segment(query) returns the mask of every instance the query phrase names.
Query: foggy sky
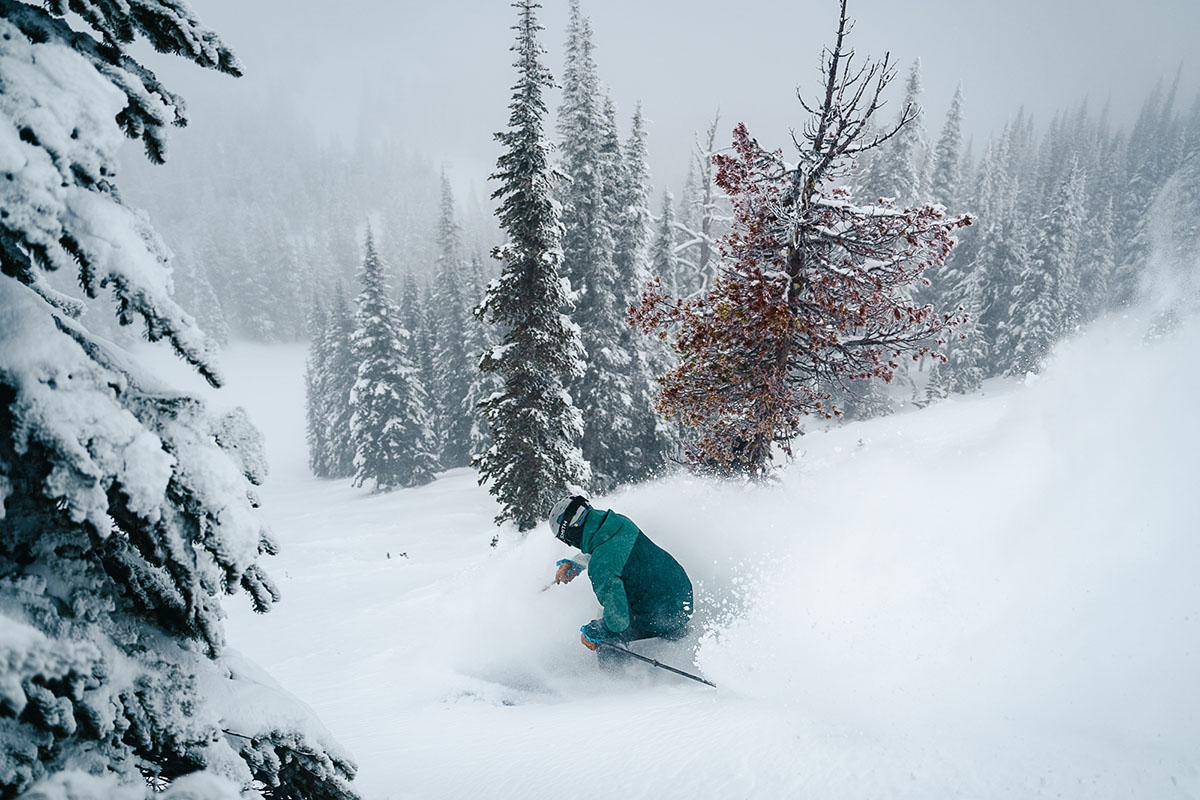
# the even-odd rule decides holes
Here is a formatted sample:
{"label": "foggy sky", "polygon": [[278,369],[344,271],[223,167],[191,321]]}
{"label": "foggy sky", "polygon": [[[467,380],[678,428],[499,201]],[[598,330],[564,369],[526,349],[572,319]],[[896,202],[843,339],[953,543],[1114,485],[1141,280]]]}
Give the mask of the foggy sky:
{"label": "foggy sky", "polygon": [[[300,104],[306,111],[286,124],[310,126],[322,135],[353,136],[359,125],[398,137],[451,171],[458,186],[482,185],[498,153],[491,134],[504,128],[514,71],[510,52],[516,11],[504,0],[338,0],[191,0],[196,13],[238,52],[247,74],[237,81],[158,57],[148,62],[188,99],[194,128],[173,136],[194,136],[221,124],[222,112],[238,104]],[[1199,85],[1200,66],[1190,51],[1200,33],[1200,4],[1194,0],[1146,0],[1142,4],[1096,0],[850,0],[850,13],[857,21],[850,43],[861,57],[891,53],[900,70],[884,118],[898,114],[904,80],[913,58],[921,58],[927,131],[935,140],[957,83],[964,87],[966,135],[975,139],[975,154],[1022,105],[1042,128],[1056,110],[1074,107],[1087,96],[1094,112],[1110,103],[1112,122],[1128,124],[1155,81],[1169,82],[1182,69],[1181,103],[1190,106]],[[678,193],[694,131],[704,129],[718,107],[722,112],[718,143],[727,144],[732,126],[743,120],[764,145],[783,146],[805,119],[794,95],[798,85],[810,97],[818,87],[820,48],[831,40],[837,13],[836,0],[582,0],[583,12],[592,19],[598,73],[616,101],[624,138],[635,101],[641,100],[648,123],[651,171],[659,191],[665,181]],[[568,0],[545,0],[540,14],[547,64],[558,78],[562,72]],[[553,112],[558,93],[548,97]]]}

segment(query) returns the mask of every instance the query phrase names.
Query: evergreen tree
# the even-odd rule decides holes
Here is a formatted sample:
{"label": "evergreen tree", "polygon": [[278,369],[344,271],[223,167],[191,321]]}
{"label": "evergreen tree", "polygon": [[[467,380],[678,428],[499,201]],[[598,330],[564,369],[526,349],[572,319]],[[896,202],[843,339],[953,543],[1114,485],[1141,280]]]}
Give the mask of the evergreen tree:
{"label": "evergreen tree", "polygon": [[[949,209],[960,210],[959,199],[961,176],[961,147],[962,93],[960,85],[956,90],[940,137],[934,151],[930,188],[931,199]],[[933,304],[938,309],[943,308],[948,286],[948,271],[953,265],[949,263],[937,272],[930,271],[927,276],[931,284],[917,292],[917,299]]]}
{"label": "evergreen tree", "polygon": [[894,130],[895,134],[871,155],[865,182],[869,191],[868,202],[872,202],[881,197],[892,197],[898,206],[903,207],[913,204],[923,197],[924,178],[925,136],[923,125],[923,112],[920,105],[921,88],[920,60],[916,59],[912,65],[906,86],[903,104]]}
{"label": "evergreen tree", "polygon": [[354,362],[357,366],[357,378],[351,394],[351,433],[354,444],[355,486],[362,486],[369,482],[377,492],[427,483],[433,479],[437,464],[433,450],[434,436],[426,407],[427,399],[407,348],[408,332],[400,326],[398,310],[390,299],[382,262],[377,253],[372,235],[368,232],[360,279],[363,287],[358,299],[357,324],[352,343]]}
{"label": "evergreen tree", "polygon": [[979,325],[988,344],[990,358],[986,372],[988,377],[1006,373],[1015,360],[1014,348],[1021,335],[1015,328],[1014,313],[1014,299],[1028,268],[1030,256],[1025,237],[1026,232],[1020,225],[1012,211],[1007,211],[994,218],[985,234],[973,268],[981,271],[983,281]]}
{"label": "evergreen tree", "polygon": [[626,309],[645,272],[647,174],[644,135],[639,110],[631,143],[635,151],[626,158],[619,140],[615,108],[610,98],[600,99],[593,60],[590,22],[573,2],[571,8],[563,104],[558,120],[564,150],[563,169],[572,180],[564,195],[564,270],[579,293],[572,320],[580,327],[582,344],[587,355],[585,374],[571,388],[585,423],[581,451],[593,470],[594,489],[600,492],[643,477],[658,465],[659,456],[646,450],[654,442],[655,420],[650,406],[645,354],[623,319]]}
{"label": "evergreen tree", "polygon": [[[417,380],[430,396],[437,398],[438,376],[435,363],[436,336],[430,310],[434,307],[433,292],[431,285],[420,283],[410,270],[404,275],[400,297],[399,318],[401,327],[407,332],[405,351],[415,367]],[[431,423],[436,431],[438,423],[436,408],[428,409]]]}
{"label": "evergreen tree", "polygon": [[429,421],[434,435],[433,444],[435,455],[439,439],[435,432],[444,427],[440,416],[441,410],[437,399],[442,396],[442,374],[438,364],[439,336],[437,291],[431,279],[426,279],[420,283],[420,300],[413,315],[414,325],[408,338],[408,352],[417,371],[418,381],[426,392]]}
{"label": "evergreen tree", "polygon": [[1079,262],[1079,297],[1080,311],[1083,321],[1091,321],[1101,314],[1108,306],[1110,299],[1110,282],[1116,270],[1116,248],[1113,231],[1114,226],[1113,201],[1110,195],[1100,208],[1089,220],[1082,234],[1083,242]]}
{"label": "evergreen tree", "polygon": [[983,305],[984,273],[976,264],[963,272],[954,274],[950,278],[949,297],[965,315],[965,320],[957,327],[946,348],[947,362],[935,366],[935,376],[931,376],[931,384],[936,375],[938,387],[960,394],[972,393],[978,390],[987,374],[990,358],[989,343],[981,323]]}
{"label": "evergreen tree", "polygon": [[679,261],[676,251],[676,242],[675,219],[673,211],[673,198],[669,189],[663,191],[661,210],[650,253],[650,275],[658,279],[669,294],[678,297],[683,295],[679,273]]}
{"label": "evergreen tree", "polygon": [[829,386],[827,391],[834,404],[840,409],[842,418],[848,420],[864,420],[889,415],[895,411],[887,387],[887,382],[867,379],[854,379],[841,383],[835,383]]}
{"label": "evergreen tree", "polygon": [[328,472],[324,477],[339,479],[349,478],[355,475],[354,459],[356,450],[351,423],[353,412],[351,395],[357,379],[358,365],[353,352],[353,339],[356,325],[354,313],[343,283],[339,280],[335,285],[328,311],[327,325],[322,348],[323,359],[322,366],[323,374],[319,381],[325,392],[324,406],[329,450]]}
{"label": "evergreen tree", "polygon": [[948,208],[957,208],[959,204],[959,192],[961,180],[962,158],[962,90],[960,85],[956,90],[941,134],[934,151],[930,188],[930,194],[934,202],[942,203]]}
{"label": "evergreen tree", "polygon": [[1006,372],[1019,375],[1037,371],[1051,348],[1073,325],[1074,267],[1079,232],[1081,225],[1081,189],[1083,176],[1077,167],[1071,167],[1056,193],[1053,205],[1044,218],[1032,256],[1015,293],[1009,325],[1005,332],[1007,342],[1004,351],[1009,360]]}
{"label": "evergreen tree", "polygon": [[[977,336],[985,340],[989,357],[985,369],[987,377],[1002,374],[1005,363],[1000,354],[1001,338],[1010,321],[1013,294],[1025,270],[1028,258],[1024,237],[1026,229],[1017,219],[1014,178],[1009,171],[1011,165],[1007,149],[1011,140],[1009,123],[999,138],[989,143],[983,158],[970,203],[978,211],[981,224],[964,232],[961,248],[950,254],[949,267],[951,274],[950,283],[961,283],[961,276],[975,275],[980,285],[980,294],[974,326]],[[950,302],[962,303],[964,295],[956,291]]]}
{"label": "evergreen tree", "polygon": [[[580,327],[582,343],[587,354],[584,373],[574,386],[572,393],[582,414],[584,429],[580,443],[583,455],[592,468],[594,489],[602,493],[629,479],[632,466],[629,461],[641,455],[633,452],[634,428],[633,418],[635,354],[621,337],[627,330],[624,321],[627,295],[618,266],[612,256],[613,238],[610,232],[617,230],[624,211],[620,147],[613,108],[609,102],[604,111],[595,163],[590,172],[599,176],[601,223],[592,241],[598,247],[584,277],[585,286],[571,320]],[[627,250],[624,255],[631,262],[636,254]],[[628,263],[629,270],[637,267]]]}
{"label": "evergreen tree", "polygon": [[444,469],[469,466],[471,457],[471,432],[474,415],[463,410],[477,366],[470,361],[464,331],[473,326],[464,293],[465,267],[462,261],[462,248],[451,188],[443,173],[441,207],[438,226],[438,249],[436,308],[438,324],[435,345],[434,370],[436,374],[438,437],[441,465]]}
{"label": "evergreen tree", "polygon": [[501,182],[492,197],[502,202],[497,214],[509,241],[496,251],[503,264],[500,278],[492,283],[476,315],[503,328],[502,343],[485,354],[480,369],[500,375],[504,388],[483,402],[494,444],[474,461],[502,507],[496,521],[512,520],[522,532],[542,523],[566,488],[587,484],[590,471],[576,443],[582,434],[582,420],[564,384],[582,373],[582,353],[577,330],[561,312],[570,306],[570,297],[558,270],[562,260],[562,231],[553,194],[554,182],[542,122],[546,109],[542,95],[553,83],[549,70],[541,64],[536,11],[541,5],[531,0],[519,0],[512,5],[519,10],[515,50],[519,79],[513,90],[508,129],[495,135],[504,149],[492,179]]}
{"label": "evergreen tree", "polygon": [[305,373],[306,437],[309,457],[308,461],[310,470],[316,477],[329,477],[332,471],[333,455],[330,440],[328,400],[329,394],[326,384],[328,355],[326,350],[329,315],[319,297],[314,297],[309,317],[309,322],[311,338]]}
{"label": "evergreen tree", "polygon": [[[479,369],[479,361],[499,342],[499,338],[491,335],[491,328],[473,317],[468,322],[465,332],[465,349],[472,367],[467,393],[462,400],[462,413],[471,420],[469,435],[469,448],[472,458],[487,451],[493,444],[485,413],[480,405],[502,388],[495,372],[485,372]],[[470,268],[470,296],[472,300],[472,315],[487,293],[487,283],[482,259],[477,254],[472,257]]]}
{"label": "evergreen tree", "polygon": [[[936,359],[931,367],[922,395],[914,398],[914,404],[921,408],[946,398],[950,392],[948,384],[946,363]],[[953,345],[949,342],[943,349],[948,353]]]}
{"label": "evergreen tree", "polygon": [[[602,164],[602,139],[610,131],[606,123],[593,56],[591,21],[581,14],[578,0],[572,0],[563,83],[563,96],[558,115],[562,172],[570,179],[562,184],[562,275],[568,279],[573,290],[580,294],[581,305],[576,309],[575,320],[586,319],[596,303],[585,298],[612,268],[613,240],[605,205],[605,168]],[[591,350],[585,338],[585,348],[590,356]]]}
{"label": "evergreen tree", "polygon": [[174,264],[174,274],[176,290],[176,298],[180,306],[192,314],[201,328],[216,342],[222,345],[228,344],[230,337],[230,329],[220,302],[204,270],[199,268],[190,260],[181,262],[177,260]]}
{"label": "evergreen tree", "polygon": [[328,306],[318,298],[314,300],[310,319],[311,341],[306,367],[306,422],[310,469],[316,477],[336,479],[353,477],[355,473],[354,461],[355,447],[351,432],[352,409],[350,398],[357,376],[357,366],[352,351],[352,343],[355,327],[354,316],[347,303],[342,283],[337,281]]}
{"label": "evergreen tree", "polygon": [[[56,0],[37,4],[0,0],[0,133],[6,166],[0,214],[0,649],[0,797],[35,795],[81,799],[152,797],[148,781],[195,800],[230,800],[255,783],[277,798],[352,798],[353,764],[312,733],[306,710],[280,690],[257,682],[250,667],[224,648],[222,600],[243,590],[258,611],[268,611],[279,595],[258,560],[276,548],[256,508],[254,488],[266,475],[260,436],[240,410],[217,418],[197,398],[169,390],[83,321],[82,312],[104,291],[123,325],[138,324],[150,340],[164,340],[215,387],[221,384],[210,341],[170,297],[169,252],[143,215],[123,204],[114,182],[122,136],[140,138],[151,162],[163,162],[166,125],[185,123],[181,101],[127,50],[137,36],[157,49],[236,76],[241,71],[233,54],[180,3],[142,0],[135,4]],[[76,279],[87,299],[77,301],[51,289],[46,274],[57,270]],[[221,727],[236,716],[237,737]]]}
{"label": "evergreen tree", "polygon": [[1115,238],[1118,244],[1116,271],[1110,285],[1114,307],[1126,306],[1137,298],[1140,271],[1150,258],[1151,244],[1148,228],[1150,207],[1158,190],[1175,169],[1170,154],[1177,153],[1173,108],[1175,92],[1174,87],[1165,98],[1159,85],[1151,94],[1145,103],[1127,141],[1125,158],[1126,172],[1124,184],[1114,196],[1118,203],[1114,220]]}
{"label": "evergreen tree", "polygon": [[[646,160],[646,133],[639,103],[633,118],[631,133],[623,152],[623,168],[619,174],[620,181],[610,196],[616,199],[614,227],[617,233],[614,263],[616,268],[618,312],[621,318],[615,346],[629,354],[629,365],[619,384],[614,385],[609,393],[615,403],[623,404],[628,396],[628,423],[628,442],[617,442],[624,449],[613,472],[615,483],[635,482],[656,473],[665,466],[670,443],[653,408],[652,399],[656,387],[652,378],[653,349],[661,350],[657,343],[639,335],[624,319],[629,307],[649,278],[649,244],[653,229],[649,209],[649,172]],[[600,471],[596,461],[592,460],[593,470]]]}
{"label": "evergreen tree", "polygon": [[1029,221],[1041,218],[1045,203],[1036,169],[1037,165],[1035,155],[1033,121],[1022,108],[1005,130],[1002,145],[998,152],[1005,159],[1002,167],[1004,176],[1002,206],[1011,210],[1018,220]]}
{"label": "evergreen tree", "polygon": [[620,168],[617,172],[614,189],[611,193],[614,199],[613,212],[616,239],[613,259],[617,269],[618,278],[626,293],[643,284],[648,277],[648,249],[652,234],[652,222],[649,207],[649,171],[647,163],[646,133],[640,102],[635,109],[629,138],[623,152],[617,152]]}

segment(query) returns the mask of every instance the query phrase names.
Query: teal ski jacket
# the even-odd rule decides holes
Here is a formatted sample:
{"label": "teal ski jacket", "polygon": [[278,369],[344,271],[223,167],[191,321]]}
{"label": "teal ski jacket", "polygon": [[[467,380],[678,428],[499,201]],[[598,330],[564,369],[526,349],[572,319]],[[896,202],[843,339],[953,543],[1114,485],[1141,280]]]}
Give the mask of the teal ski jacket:
{"label": "teal ski jacket", "polygon": [[692,613],[693,595],[691,582],[683,568],[672,556],[656,545],[628,518],[611,510],[590,509],[582,524],[581,551],[591,556],[587,569],[593,589],[603,608],[602,617],[587,624],[582,630],[593,640],[615,639],[628,641],[674,633],[686,625]]}

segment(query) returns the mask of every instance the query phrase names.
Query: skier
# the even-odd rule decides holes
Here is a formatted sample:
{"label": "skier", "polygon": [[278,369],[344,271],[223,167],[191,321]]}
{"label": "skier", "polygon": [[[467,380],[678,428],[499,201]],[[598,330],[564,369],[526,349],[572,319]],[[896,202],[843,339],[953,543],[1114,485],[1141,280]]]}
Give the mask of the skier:
{"label": "skier", "polygon": [[581,556],[558,561],[555,583],[568,583],[586,569],[594,591],[603,608],[602,616],[581,627],[581,643],[597,653],[603,663],[619,655],[619,651],[599,646],[604,642],[627,642],[656,637],[675,639],[683,636],[693,609],[692,585],[682,566],[668,553],[656,545],[628,518],[611,510],[593,509],[585,497],[571,496],[556,503],[548,522],[557,539],[581,551]]}

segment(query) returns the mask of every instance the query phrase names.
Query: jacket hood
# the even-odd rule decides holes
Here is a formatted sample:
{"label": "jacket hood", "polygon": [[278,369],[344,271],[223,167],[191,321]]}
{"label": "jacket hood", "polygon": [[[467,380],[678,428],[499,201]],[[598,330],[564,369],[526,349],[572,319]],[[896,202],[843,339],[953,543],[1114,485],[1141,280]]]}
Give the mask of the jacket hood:
{"label": "jacket hood", "polygon": [[619,526],[605,526],[604,522],[612,512],[608,510],[601,511],[596,509],[590,509],[581,527],[581,539],[579,547],[583,553],[593,553],[595,549],[606,542],[619,532]]}

